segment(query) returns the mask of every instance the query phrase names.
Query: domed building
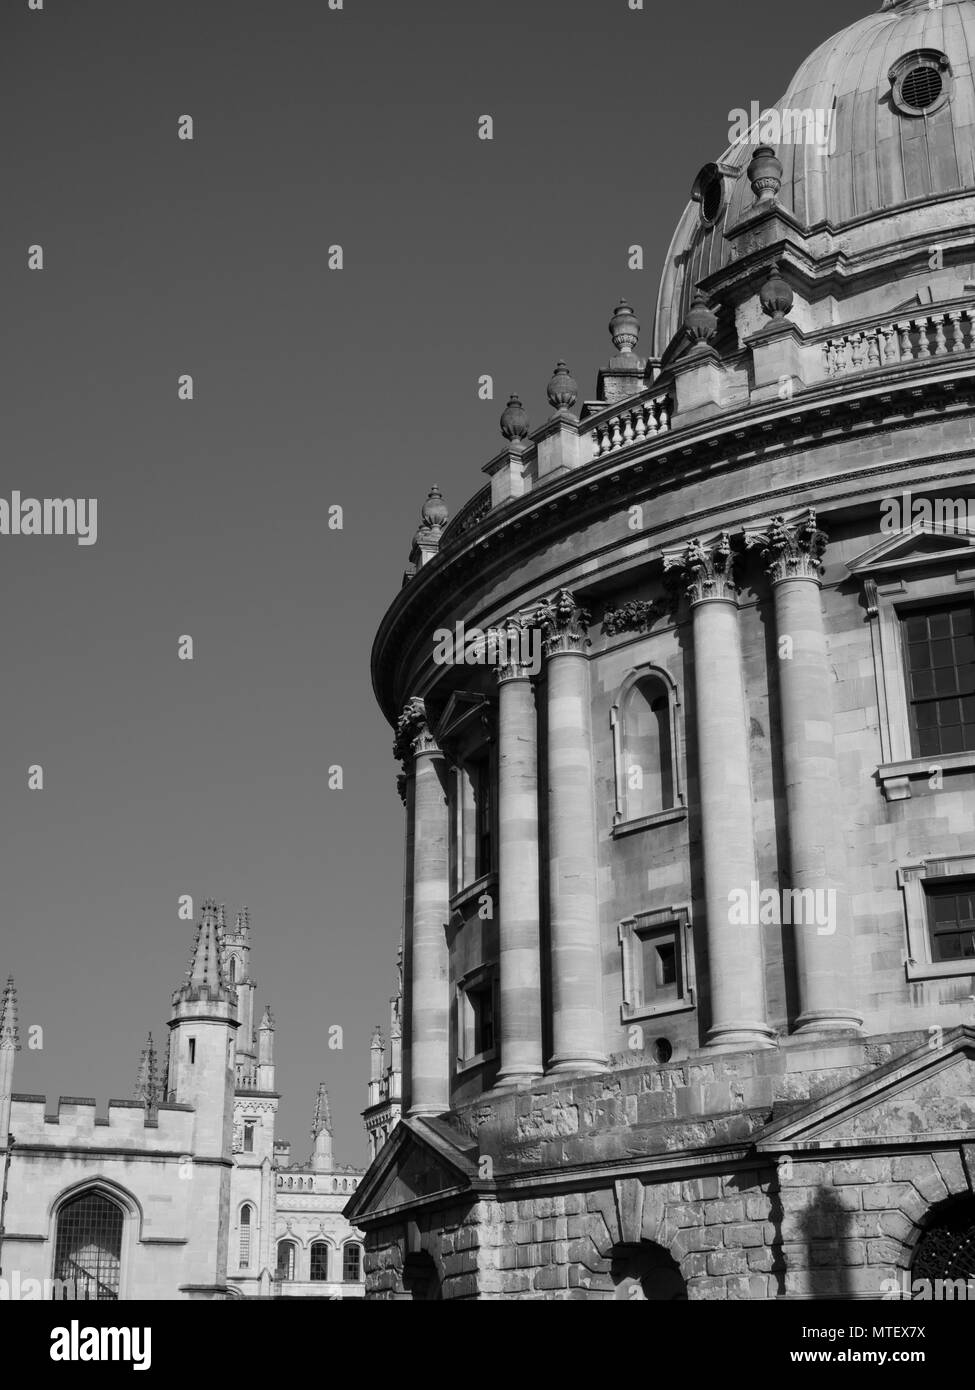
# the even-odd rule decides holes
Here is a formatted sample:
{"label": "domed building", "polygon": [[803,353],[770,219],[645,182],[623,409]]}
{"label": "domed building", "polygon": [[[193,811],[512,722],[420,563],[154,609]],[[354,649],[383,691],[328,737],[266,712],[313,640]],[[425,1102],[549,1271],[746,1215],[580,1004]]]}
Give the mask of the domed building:
{"label": "domed building", "polygon": [[520,399],[509,401],[487,484],[449,520],[437,488],[427,500],[405,580],[374,641],[374,691],[395,732],[406,811],[403,1115],[346,1211],[366,1235],[367,1296],[385,1298],[883,1299],[975,1274],[975,290],[975,2],[890,0],[813,53],[776,107],[750,115],[723,154],[697,175],[666,260],[647,357],[634,308],[621,302],[610,323],[614,351],[588,401],[562,361],[548,386],[549,418],[533,426]]}

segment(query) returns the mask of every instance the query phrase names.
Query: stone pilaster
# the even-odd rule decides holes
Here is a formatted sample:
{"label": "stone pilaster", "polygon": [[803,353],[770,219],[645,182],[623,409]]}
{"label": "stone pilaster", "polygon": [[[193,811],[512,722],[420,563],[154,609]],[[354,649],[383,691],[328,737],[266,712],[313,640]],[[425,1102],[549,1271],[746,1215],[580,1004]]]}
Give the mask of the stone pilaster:
{"label": "stone pilaster", "polygon": [[601,1008],[601,968],[595,862],[595,822],[589,669],[585,649],[589,616],[565,589],[541,606],[531,621],[541,629],[547,666],[547,733],[553,1054],[549,1066],[554,1071],[602,1070],[606,1065]]}
{"label": "stone pilaster", "polygon": [[445,789],[445,760],[430,731],[422,699],[409,700],[398,723],[394,753],[406,762],[410,783],[406,802],[412,821],[407,833],[412,845],[412,911],[407,925],[411,971],[409,1113],[415,1115],[439,1114],[449,1108],[449,962],[445,930],[449,916],[448,810]]}
{"label": "stone pilaster", "polygon": [[692,608],[698,760],[711,1008],[708,1045],[723,1048],[767,1046],[773,1036],[766,1017],[763,952],[759,922],[742,923],[730,908],[757,881],[748,742],[748,724],[738,627],[737,596],[730,539],[724,534],[713,542],[690,541],[682,553],[666,557],[665,567],[672,580],[679,577]]}
{"label": "stone pilaster", "polygon": [[827,650],[820,593],[823,554],[827,539],[812,510],[790,522],[776,516],[765,529],[745,533],[746,546],[761,550],[773,592],[778,643],[778,677],[781,700],[782,752],[787,798],[790,866],[790,912],[796,949],[800,999],[799,1031],[826,1032],[857,1030],[863,1020],[855,1011],[852,929],[844,844],[840,831],[842,798],[834,736]]}
{"label": "stone pilaster", "polygon": [[495,668],[499,687],[498,737],[499,741],[499,815],[500,1067],[497,1085],[523,1085],[543,1072],[539,924],[539,848],[537,744],[537,721],[531,666],[519,646],[526,629],[519,620],[510,620],[502,636],[509,661]]}

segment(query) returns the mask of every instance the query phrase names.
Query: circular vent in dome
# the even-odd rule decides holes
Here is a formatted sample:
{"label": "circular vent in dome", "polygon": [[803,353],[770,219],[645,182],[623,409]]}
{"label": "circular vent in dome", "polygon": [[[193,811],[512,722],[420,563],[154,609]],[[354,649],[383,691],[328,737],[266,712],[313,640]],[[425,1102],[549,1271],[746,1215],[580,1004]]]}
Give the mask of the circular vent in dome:
{"label": "circular vent in dome", "polygon": [[934,67],[922,66],[911,70],[904,78],[901,87],[901,97],[904,104],[920,111],[924,111],[935,105],[943,90],[943,83],[939,72]]}
{"label": "circular vent in dome", "polygon": [[903,114],[917,116],[932,113],[944,105],[950,94],[951,74],[947,56],[933,50],[916,50],[903,57],[890,71],[893,104]]}
{"label": "circular vent in dome", "polygon": [[725,187],[723,175],[716,164],[710,163],[701,170],[695,182],[692,195],[698,201],[702,221],[707,225],[712,225],[719,217],[724,207],[725,199]]}

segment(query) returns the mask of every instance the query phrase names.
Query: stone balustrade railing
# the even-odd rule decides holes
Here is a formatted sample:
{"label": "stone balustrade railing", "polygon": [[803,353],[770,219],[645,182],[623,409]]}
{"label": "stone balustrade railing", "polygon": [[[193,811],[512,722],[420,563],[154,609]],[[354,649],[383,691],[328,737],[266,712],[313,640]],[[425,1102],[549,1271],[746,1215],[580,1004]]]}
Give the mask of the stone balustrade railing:
{"label": "stone balustrade railing", "polygon": [[932,359],[975,349],[975,306],[965,305],[905,316],[883,323],[856,327],[829,338],[821,345],[823,365],[827,379],[873,369],[892,366],[902,362]]}
{"label": "stone balustrade railing", "polygon": [[611,412],[605,411],[583,423],[582,430],[591,434],[595,459],[653,439],[670,431],[673,410],[673,399],[665,393],[622,401]]}
{"label": "stone balustrade railing", "polygon": [[487,484],[465,503],[446,526],[440,540],[440,547],[456,542],[466,533],[486,518],[491,509],[491,485]]}

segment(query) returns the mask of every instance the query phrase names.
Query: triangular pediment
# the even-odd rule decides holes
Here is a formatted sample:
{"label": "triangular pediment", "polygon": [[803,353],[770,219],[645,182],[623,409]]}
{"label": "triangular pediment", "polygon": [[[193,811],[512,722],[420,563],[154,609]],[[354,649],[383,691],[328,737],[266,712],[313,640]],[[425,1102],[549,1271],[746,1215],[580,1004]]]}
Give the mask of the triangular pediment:
{"label": "triangular pediment", "polygon": [[938,1036],[817,1101],[806,1104],[785,1118],[766,1127],[756,1144],[759,1151],[781,1152],[863,1146],[877,1141],[882,1143],[975,1139],[975,1029],[965,1026],[947,1032],[938,1046],[933,1045]]}
{"label": "triangular pediment", "polygon": [[455,691],[450,696],[440,718],[432,731],[437,742],[441,745],[461,735],[470,728],[475,726],[487,711],[488,702],[484,695],[475,692]]}
{"label": "triangular pediment", "polygon": [[[849,562],[847,567],[851,574],[863,576],[927,565],[931,566],[939,563],[965,561],[975,564],[975,526],[969,531],[934,521],[916,520],[910,527],[892,531],[877,545]],[[968,514],[975,521],[975,497],[967,504]],[[925,503],[928,499],[914,498],[911,507]],[[961,498],[956,500],[960,509]]]}
{"label": "triangular pediment", "polygon": [[438,1121],[409,1117],[400,1120],[389,1139],[360,1182],[357,1192],[343,1212],[352,1223],[470,1191],[474,1185],[485,1186],[478,1181],[478,1168],[474,1159],[477,1145],[467,1144],[447,1125]]}

